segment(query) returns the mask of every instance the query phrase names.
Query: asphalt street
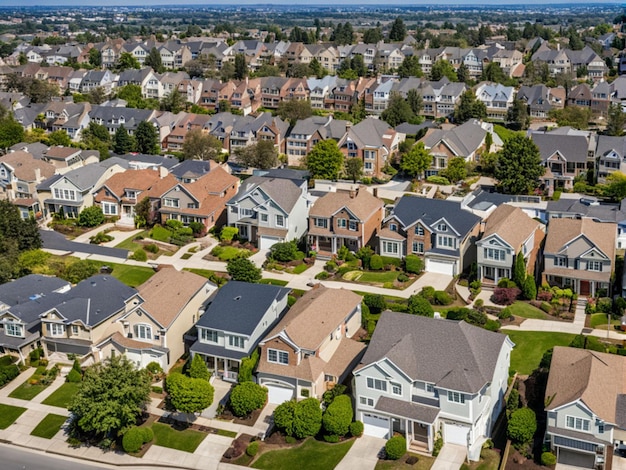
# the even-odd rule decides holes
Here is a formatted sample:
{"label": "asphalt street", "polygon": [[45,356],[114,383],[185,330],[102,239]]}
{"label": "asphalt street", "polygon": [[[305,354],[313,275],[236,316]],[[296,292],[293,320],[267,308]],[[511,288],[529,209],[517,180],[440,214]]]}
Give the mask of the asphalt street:
{"label": "asphalt street", "polygon": [[40,234],[43,242],[43,247],[47,249],[71,252],[77,252],[93,254],[118,258],[122,259],[126,259],[128,255],[128,251],[123,249],[106,247],[96,245],[92,245],[88,243],[79,243],[68,240],[60,233],[50,230],[40,230]]}

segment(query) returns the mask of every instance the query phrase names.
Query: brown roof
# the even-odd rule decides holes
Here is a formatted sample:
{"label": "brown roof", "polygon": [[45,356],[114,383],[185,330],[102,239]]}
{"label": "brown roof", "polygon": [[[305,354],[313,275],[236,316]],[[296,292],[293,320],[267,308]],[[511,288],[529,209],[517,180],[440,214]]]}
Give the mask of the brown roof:
{"label": "brown roof", "polygon": [[382,208],[384,204],[383,201],[375,197],[366,190],[364,186],[360,186],[357,191],[344,191],[330,192],[318,199],[314,204],[310,210],[310,216],[317,216],[328,217],[345,207],[362,221],[368,220],[371,216]]}
{"label": "brown roof", "polygon": [[153,348],[157,346],[147,342],[130,339],[118,332],[116,332],[110,336],[110,340],[115,343],[125,348],[138,349],[148,349]]}
{"label": "brown roof", "polygon": [[514,250],[518,252],[525,241],[540,227],[540,223],[534,220],[524,213],[520,208],[512,206],[508,204],[500,204],[489,216],[486,222],[483,239],[493,234],[495,234],[511,245]]}
{"label": "brown roof", "polygon": [[169,328],[192,297],[208,282],[205,278],[187,271],[178,271],[173,268],[163,268],[136,289],[144,300],[141,307],[160,324],[165,328]]}
{"label": "brown roof", "polygon": [[36,169],[39,169],[41,178],[46,179],[54,175],[55,171],[54,165],[44,161],[34,158],[32,154],[24,151],[16,151],[0,157],[0,162],[4,163],[13,168],[15,176],[22,181],[32,182],[36,181]]}
{"label": "brown roof", "polygon": [[[149,189],[158,182],[161,178],[159,171],[148,169],[141,169],[139,170],[130,170],[112,175],[105,183],[106,187],[114,194],[120,198],[124,196],[125,189],[129,189],[141,191],[145,191]],[[104,192],[103,194],[97,196],[104,197]],[[101,198],[97,198],[98,202]]]}
{"label": "brown roof", "polygon": [[614,260],[617,231],[616,223],[607,223],[597,222],[589,218],[576,219],[562,218],[554,218],[549,221],[548,233],[546,237],[545,250],[546,253],[557,253],[567,244],[582,234],[587,238],[612,261]]}
{"label": "brown roof", "polygon": [[549,266],[544,269],[544,274],[549,275],[591,281],[609,282],[611,278],[611,271],[600,271],[602,272],[594,271],[580,270],[561,267],[555,267]]}
{"label": "brown roof", "polygon": [[607,422],[616,423],[619,418],[616,414],[617,397],[626,393],[626,357],[576,348],[570,348],[558,346],[554,348],[546,391],[546,400],[550,400],[546,410],[553,410],[563,405],[580,400],[598,416]]}
{"label": "brown roof", "polygon": [[180,183],[172,174],[168,174],[168,175],[156,182],[144,195],[151,198],[159,198],[168,191]]}
{"label": "brown roof", "polygon": [[46,157],[60,159],[65,159],[76,154],[81,152],[81,150],[73,147],[54,146],[49,148],[45,154]]}
{"label": "brown roof", "polygon": [[402,241],[405,240],[405,237],[395,231],[393,231],[387,228],[384,228],[379,231],[378,236],[379,238],[384,239],[391,239],[398,240]]}
{"label": "brown roof", "polygon": [[239,180],[238,178],[230,174],[221,167],[212,168],[212,169],[194,182],[186,185],[186,188],[200,201],[206,198],[208,194],[219,195],[225,191],[230,187],[237,184]]}

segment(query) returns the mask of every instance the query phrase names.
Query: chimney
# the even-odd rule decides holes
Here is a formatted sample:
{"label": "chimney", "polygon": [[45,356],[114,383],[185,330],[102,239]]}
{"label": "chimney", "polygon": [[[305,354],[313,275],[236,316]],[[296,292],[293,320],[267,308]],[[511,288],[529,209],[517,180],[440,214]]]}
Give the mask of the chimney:
{"label": "chimney", "polygon": [[165,178],[168,174],[169,173],[167,169],[165,167],[161,166],[158,167],[159,174],[159,178],[161,179]]}
{"label": "chimney", "polygon": [[35,168],[35,180],[36,182],[40,182],[41,180],[41,172],[40,168]]}
{"label": "chimney", "polygon": [[357,190],[352,188],[352,189],[349,190],[349,197],[352,199],[356,198]]}
{"label": "chimney", "polygon": [[376,187],[374,188],[373,189],[373,195],[374,197],[378,198],[378,188]]}

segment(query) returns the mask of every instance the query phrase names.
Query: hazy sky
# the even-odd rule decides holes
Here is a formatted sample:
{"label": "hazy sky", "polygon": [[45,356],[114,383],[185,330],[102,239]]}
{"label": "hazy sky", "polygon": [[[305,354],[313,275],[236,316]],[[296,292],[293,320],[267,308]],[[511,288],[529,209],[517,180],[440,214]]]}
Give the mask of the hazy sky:
{"label": "hazy sky", "polygon": [[[328,0],[272,0],[264,3],[258,0],[239,0],[235,1],[221,0],[214,1],[200,0],[180,0],[176,2],[169,0],[60,0],[0,0],[0,6],[34,6],[38,5],[47,6],[137,6],[162,5],[255,5],[288,4],[293,5],[327,5],[331,4],[335,6],[343,5],[379,5],[387,7],[397,5],[407,6],[416,5],[483,5],[520,5],[519,1],[511,0],[393,0],[339,0],[332,2]],[[616,4],[623,3],[623,0],[602,0],[598,1],[588,0],[524,0],[524,4],[594,4],[607,3]]]}

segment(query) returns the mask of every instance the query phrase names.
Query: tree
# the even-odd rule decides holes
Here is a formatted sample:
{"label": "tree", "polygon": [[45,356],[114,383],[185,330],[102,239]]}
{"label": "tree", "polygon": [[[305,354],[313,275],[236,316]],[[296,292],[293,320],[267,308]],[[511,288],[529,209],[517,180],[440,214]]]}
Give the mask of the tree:
{"label": "tree", "polygon": [[462,62],[459,66],[456,72],[457,77],[457,81],[463,83],[467,83],[469,82],[471,78],[470,76],[468,67],[466,66],[464,62]]}
{"label": "tree", "polygon": [[389,34],[389,42],[400,42],[404,40],[406,36],[406,28],[401,18],[397,17],[394,21],[391,27]]}
{"label": "tree", "polygon": [[521,250],[516,256],[515,260],[513,276],[512,281],[521,289],[523,288],[526,278],[527,274],[526,273],[526,263]]}
{"label": "tree", "polygon": [[478,100],[471,90],[468,90],[462,94],[458,105],[454,113],[454,118],[457,124],[461,124],[473,118],[478,119],[482,119],[486,117],[486,107],[484,103]]}
{"label": "tree", "polygon": [[305,165],[309,171],[312,178],[334,180],[338,179],[344,163],[344,157],[334,139],[321,140],[314,146],[309,155],[305,157]]}
{"label": "tree", "polygon": [[98,124],[94,122],[91,122],[88,127],[83,130],[81,134],[81,140],[87,149],[97,150],[100,155],[100,159],[103,160],[109,157],[109,150],[111,139],[107,129],[104,125]]}
{"label": "tree", "polygon": [[248,69],[247,67],[245,54],[241,53],[236,53],[234,60],[234,78],[237,80],[242,80],[246,77],[248,73]]}
{"label": "tree", "polygon": [[292,436],[294,431],[294,423],[296,404],[294,400],[284,402],[276,407],[273,417],[275,426],[283,433],[288,436]]}
{"label": "tree", "polygon": [[312,398],[307,398],[297,403],[294,410],[293,434],[296,438],[301,439],[310,436],[314,436],[318,434],[321,428],[322,422],[322,413],[318,399]]}
{"label": "tree", "polygon": [[78,435],[85,434],[95,437],[108,437],[115,438],[123,434],[129,428],[135,424],[149,401],[150,387],[150,377],[146,370],[137,370],[133,364],[124,354],[110,357],[87,368],[82,382],[69,407],[71,428]]}
{"label": "tree", "polygon": [[426,170],[430,167],[432,160],[430,153],[425,148],[423,142],[418,142],[413,146],[409,152],[402,156],[400,164],[400,169],[413,178],[421,177]]}
{"label": "tree", "polygon": [[292,122],[305,119],[313,115],[310,101],[306,100],[290,100],[284,101],[284,100],[280,102],[276,112],[279,117],[284,120],[288,120]]}
{"label": "tree", "polygon": [[551,110],[549,114],[551,118],[555,119],[558,125],[562,127],[569,126],[582,130],[587,129],[591,116],[591,110],[589,107],[575,106],[568,106],[562,109]]}
{"label": "tree", "polygon": [[78,260],[68,265],[58,276],[72,284],[76,284],[94,275],[98,272],[98,267],[88,260]]}
{"label": "tree", "polygon": [[107,94],[105,90],[102,86],[97,86],[88,92],[86,96],[87,101],[91,104],[101,104],[107,100]]}
{"label": "tree", "polygon": [[15,247],[19,252],[41,248],[42,243],[36,221],[32,217],[27,219],[23,219],[18,208],[9,201],[5,199],[0,201],[0,255],[6,254],[6,243],[10,242],[15,243]]}
{"label": "tree", "polygon": [[621,105],[617,104],[611,104],[608,110],[608,116],[607,121],[606,134],[612,136],[624,136],[624,128],[626,124],[626,114],[621,110]]}
{"label": "tree", "polygon": [[100,206],[91,206],[84,208],[79,215],[78,221],[78,225],[84,227],[97,227],[105,222],[105,217]]}
{"label": "tree", "polygon": [[145,154],[159,154],[159,137],[156,128],[152,124],[142,120],[137,126],[135,133],[136,151]]}
{"label": "tree", "polygon": [[188,373],[191,378],[201,379],[209,381],[211,377],[211,374],[207,367],[206,363],[200,354],[194,354],[193,358],[189,367]]}
{"label": "tree", "polygon": [[417,295],[411,295],[408,300],[408,304],[407,313],[415,315],[430,317],[434,317],[434,311],[430,303],[425,297]]}
{"label": "tree", "polygon": [[400,78],[415,77],[422,77],[423,75],[419,59],[416,55],[406,56],[398,69],[398,74]]}
{"label": "tree", "polygon": [[383,34],[380,28],[369,28],[363,32],[363,36],[362,37],[363,43],[368,44],[376,44],[383,40]]}
{"label": "tree", "polygon": [[270,257],[274,260],[281,262],[288,262],[292,261],[296,259],[298,255],[298,249],[297,244],[293,241],[286,241],[288,242],[275,243],[270,249]]}
{"label": "tree", "polygon": [[354,184],[362,177],[363,173],[363,161],[359,158],[355,157],[353,158],[347,158],[345,162],[345,173],[347,178],[352,180]]}
{"label": "tree", "polygon": [[507,434],[510,439],[516,443],[520,444],[524,444],[531,441],[537,429],[537,424],[535,412],[529,408],[520,408],[512,413],[508,423]]}
{"label": "tree", "polygon": [[483,81],[493,82],[502,84],[506,82],[507,78],[503,71],[498,63],[494,62],[490,62],[487,66],[483,68],[481,79]]}
{"label": "tree", "polygon": [[261,269],[256,267],[253,262],[246,258],[235,258],[228,261],[227,266],[227,271],[233,280],[252,283],[255,283],[261,280]]}
{"label": "tree", "polygon": [[343,436],[348,433],[349,427],[353,417],[353,412],[351,400],[348,395],[340,395],[335,397],[331,404],[327,407],[322,419],[322,423],[325,431],[328,435]]}
{"label": "tree", "polygon": [[156,47],[152,47],[149,53],[144,62],[144,65],[150,67],[157,73],[162,73],[166,70],[163,65],[161,56]]}
{"label": "tree", "polygon": [[161,99],[160,106],[161,111],[168,111],[177,114],[182,111],[185,107],[185,101],[183,96],[176,87],[170,91],[170,93]]}
{"label": "tree", "polygon": [[146,104],[142,94],[142,90],[140,85],[132,84],[128,84],[118,89],[117,94],[117,98],[127,101],[127,107],[132,108],[145,108]]}
{"label": "tree", "polygon": [[113,138],[113,142],[112,149],[116,154],[121,155],[131,152],[135,149],[135,144],[134,139],[127,131],[123,124],[116,130]]}
{"label": "tree", "polygon": [[89,50],[89,52],[88,59],[89,63],[92,67],[99,68],[102,64],[102,58],[101,53],[97,48],[93,47]]}
{"label": "tree", "polygon": [[240,384],[239,384],[232,389],[229,400],[230,400],[230,406],[234,414],[239,417],[247,416],[254,411],[263,407],[267,400],[268,391],[267,388],[253,382],[245,382]]}
{"label": "tree", "polygon": [[404,99],[400,93],[396,92],[391,92],[387,108],[382,113],[380,117],[392,127],[395,127],[405,122],[409,122],[415,116],[408,102]]}
{"label": "tree", "polygon": [[454,157],[449,160],[446,168],[440,172],[440,175],[446,178],[452,182],[457,182],[465,179],[467,175],[466,163],[464,157]]}
{"label": "tree", "polygon": [[538,180],[544,173],[539,149],[531,139],[519,134],[516,134],[504,143],[503,148],[499,151],[496,165],[494,175],[499,181],[504,191],[510,194],[524,194],[535,188]]}
{"label": "tree", "polygon": [[528,275],[525,280],[521,287],[522,291],[522,295],[529,300],[534,300],[537,295],[537,288],[535,279],[533,275]]}
{"label": "tree", "polygon": [[421,112],[423,105],[423,99],[421,93],[416,89],[410,89],[407,93],[407,98],[406,100],[410,107],[414,115],[418,116]]}
{"label": "tree", "polygon": [[268,140],[261,140],[254,144],[240,148],[235,151],[238,161],[245,166],[263,169],[268,169],[276,167],[278,164],[278,152],[273,142]]}
{"label": "tree", "polygon": [[204,132],[200,129],[191,129],[185,136],[183,143],[182,152],[184,160],[190,159],[203,160],[214,160],[219,162],[223,160],[223,155],[222,151],[223,147],[222,142],[214,136]]}
{"label": "tree", "polygon": [[456,72],[454,68],[450,62],[444,59],[439,59],[432,65],[431,70],[431,80],[436,81],[440,80],[444,77],[446,77],[452,82],[457,81],[457,76]]}
{"label": "tree", "polygon": [[72,143],[71,139],[65,130],[61,129],[49,133],[47,137],[47,141],[48,145],[53,146],[64,146],[69,147]]}
{"label": "tree", "polygon": [[6,149],[22,141],[24,137],[24,129],[21,124],[16,121],[11,113],[7,111],[4,107],[0,106],[0,149]]}
{"label": "tree", "polygon": [[171,373],[166,380],[166,386],[170,402],[175,409],[182,413],[191,414],[200,413],[212,404],[214,396],[214,388],[207,380],[196,378],[187,377],[180,373]]}
{"label": "tree", "polygon": [[606,185],[604,191],[606,195],[610,197],[614,201],[620,201],[626,197],[626,174],[616,171],[609,174],[606,178]]}
{"label": "tree", "polygon": [[512,105],[507,112],[507,120],[510,124],[512,129],[517,130],[524,130],[529,128],[530,122],[530,117],[528,113],[528,107],[525,101],[515,98]]}
{"label": "tree", "polygon": [[147,226],[151,226],[153,221],[153,217],[152,208],[149,197],[143,197],[135,206],[135,217],[134,221],[137,228],[142,228]]}
{"label": "tree", "polygon": [[120,71],[128,69],[140,69],[141,66],[139,62],[131,53],[127,52],[122,52],[116,64],[116,70]]}

